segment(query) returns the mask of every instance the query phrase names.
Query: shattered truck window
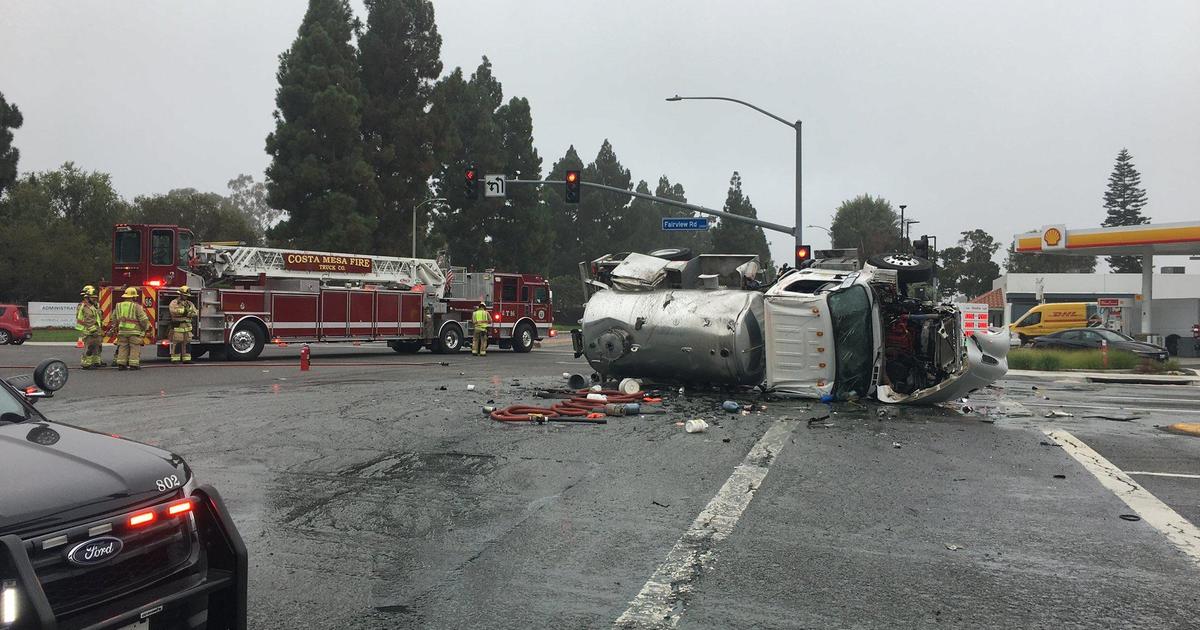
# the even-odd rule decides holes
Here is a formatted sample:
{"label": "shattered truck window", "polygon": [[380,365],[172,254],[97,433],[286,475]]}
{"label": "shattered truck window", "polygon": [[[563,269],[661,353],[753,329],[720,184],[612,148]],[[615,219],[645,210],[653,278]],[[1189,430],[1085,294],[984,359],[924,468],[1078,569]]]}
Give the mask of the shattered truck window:
{"label": "shattered truck window", "polygon": [[856,285],[829,295],[828,300],[833,329],[836,366],[833,396],[839,399],[849,398],[852,393],[862,398],[867,396],[870,388],[873,362],[873,336],[871,332],[871,310],[866,288]]}

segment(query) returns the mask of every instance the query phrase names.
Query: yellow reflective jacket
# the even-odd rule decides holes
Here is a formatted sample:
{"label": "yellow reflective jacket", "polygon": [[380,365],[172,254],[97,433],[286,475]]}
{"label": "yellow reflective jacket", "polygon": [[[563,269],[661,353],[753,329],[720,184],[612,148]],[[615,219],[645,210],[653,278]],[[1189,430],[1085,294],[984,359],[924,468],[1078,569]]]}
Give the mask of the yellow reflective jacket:
{"label": "yellow reflective jacket", "polygon": [[169,303],[169,310],[171,317],[173,330],[178,332],[185,333],[192,331],[192,321],[198,314],[197,308],[188,300],[178,297]]}
{"label": "yellow reflective jacket", "polygon": [[133,334],[144,335],[150,330],[149,319],[143,307],[138,303],[132,300],[119,302],[114,309],[114,316],[118,326],[118,335],[126,335]]}
{"label": "yellow reflective jacket", "polygon": [[487,331],[490,321],[490,314],[484,309],[480,308],[473,312],[474,331]]}
{"label": "yellow reflective jacket", "polygon": [[102,317],[100,309],[96,306],[85,300],[79,304],[77,309],[76,324],[75,328],[84,336],[92,336],[99,335],[101,331],[101,327]]}

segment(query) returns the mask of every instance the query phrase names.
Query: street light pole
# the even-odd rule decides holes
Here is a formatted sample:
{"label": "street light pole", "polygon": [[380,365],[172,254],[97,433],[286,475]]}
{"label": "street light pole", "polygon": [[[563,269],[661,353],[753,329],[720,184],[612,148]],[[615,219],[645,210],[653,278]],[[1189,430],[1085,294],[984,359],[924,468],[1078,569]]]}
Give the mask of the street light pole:
{"label": "street light pole", "polygon": [[745,106],[794,129],[796,137],[795,182],[795,228],[794,233],[796,249],[803,243],[802,228],[802,121],[790,122],[783,118],[745,101],[727,97],[710,96],[694,97],[683,97],[676,95],[665,100],[672,102],[687,100],[721,100],[735,103]]}
{"label": "street light pole", "polygon": [[414,206],[412,216],[412,257],[416,259],[416,240],[417,212],[420,207],[432,202],[446,202],[446,198],[434,197],[423,201]]}

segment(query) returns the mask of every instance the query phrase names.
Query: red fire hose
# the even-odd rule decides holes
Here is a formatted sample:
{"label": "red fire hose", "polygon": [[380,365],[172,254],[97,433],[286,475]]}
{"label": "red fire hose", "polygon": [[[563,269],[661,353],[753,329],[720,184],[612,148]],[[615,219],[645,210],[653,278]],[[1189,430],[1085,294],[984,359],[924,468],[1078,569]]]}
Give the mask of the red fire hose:
{"label": "red fire hose", "polygon": [[[599,392],[583,389],[577,391],[566,399],[553,404],[550,408],[525,405],[515,405],[493,411],[489,415],[494,420],[502,422],[531,422],[546,421],[603,424],[607,422],[604,418],[591,417],[591,414],[603,413],[605,404],[611,403],[620,404],[644,401],[644,393],[626,394],[613,390],[604,390]],[[587,394],[598,393],[606,397],[605,401],[587,399]]]}

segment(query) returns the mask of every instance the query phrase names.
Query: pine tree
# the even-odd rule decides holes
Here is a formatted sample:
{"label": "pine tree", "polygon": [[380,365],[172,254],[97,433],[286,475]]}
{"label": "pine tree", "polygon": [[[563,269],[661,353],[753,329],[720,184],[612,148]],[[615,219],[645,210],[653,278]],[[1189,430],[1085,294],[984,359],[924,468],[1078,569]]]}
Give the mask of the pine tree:
{"label": "pine tree", "polygon": [[[617,247],[618,250],[646,253],[663,247],[661,220],[665,205],[641,198],[632,198],[616,231],[625,237]],[[651,194],[648,183],[642,179],[634,188],[637,193]]]}
{"label": "pine tree", "polygon": [[[764,269],[773,268],[768,242],[761,227],[735,220],[721,219],[711,231],[712,247],[714,252],[732,254],[757,254]],[[735,171],[732,176],[723,211],[752,218],[757,218],[757,213],[749,197],[743,194],[741,175]]]}
{"label": "pine tree", "polygon": [[17,166],[19,158],[19,150],[12,146],[13,135],[12,130],[20,128],[23,123],[23,117],[15,104],[9,104],[5,99],[2,93],[0,93],[0,195],[17,179]]}
{"label": "pine tree", "polygon": [[[580,260],[590,260],[604,253],[620,251],[620,245],[630,239],[631,233],[625,222],[631,197],[623,194],[587,188],[583,193],[576,215],[575,228],[581,239],[579,245]],[[585,167],[581,175],[581,180],[627,190],[632,189],[632,177],[630,171],[621,164],[609,140],[605,139],[594,161]]]}
{"label": "pine tree", "polygon": [[501,125],[496,113],[502,104],[502,86],[492,73],[490,61],[485,57],[469,80],[464,79],[461,68],[457,68],[438,83],[434,90],[432,108],[430,114],[438,141],[435,150],[439,163],[434,186],[438,196],[447,199],[445,206],[435,214],[435,234],[430,244],[442,242],[449,249],[453,263],[473,269],[494,268],[494,217],[499,211],[497,200],[484,198],[481,192],[477,200],[469,200],[465,197],[463,174],[469,165],[477,166],[481,174],[495,172],[505,166]]}
{"label": "pine tree", "polygon": [[289,216],[271,231],[271,239],[304,248],[350,252],[370,251],[378,221],[368,206],[378,195],[371,167],[364,157],[362,134],[362,109],[363,95],[356,52],[351,42],[359,27],[346,0],[311,0],[292,47],[280,56],[274,132],[267,136],[266,149],[273,159],[266,172],[269,205],[287,211]]}
{"label": "pine tree", "polygon": [[[1147,205],[1147,192],[1141,187],[1140,176],[1127,149],[1122,148],[1118,155],[1104,195],[1104,206],[1107,211],[1107,217],[1101,225],[1105,227],[1138,225],[1149,223],[1150,219],[1142,214],[1142,209]],[[1142,273],[1141,258],[1136,256],[1111,256],[1106,258],[1113,273]]]}
{"label": "pine tree", "polygon": [[864,258],[882,253],[896,250],[900,244],[899,233],[899,218],[888,201],[884,198],[863,194],[842,203],[835,212],[831,225],[832,248],[858,248],[860,256]]}
{"label": "pine tree", "polygon": [[[362,118],[366,157],[373,169],[378,196],[366,200],[378,226],[374,234],[373,252],[389,254],[409,253],[413,208],[430,196],[428,183],[435,170],[433,127],[427,119],[434,82],[442,72],[440,57],[441,39],[435,22],[433,4],[427,0],[366,0],[367,28],[359,40],[361,79],[366,95]],[[424,234],[428,221],[427,204],[418,212]]]}
{"label": "pine tree", "polygon": [[[496,246],[493,251],[493,261],[496,268],[514,271],[546,273],[554,250],[553,230],[548,212],[536,188],[526,185],[515,185],[509,189],[501,207],[493,210],[491,231]],[[497,110],[496,115],[501,135],[501,150],[503,158],[500,172],[523,179],[540,179],[542,160],[534,146],[532,117],[528,99],[515,97]]]}

